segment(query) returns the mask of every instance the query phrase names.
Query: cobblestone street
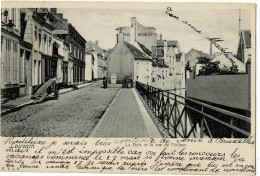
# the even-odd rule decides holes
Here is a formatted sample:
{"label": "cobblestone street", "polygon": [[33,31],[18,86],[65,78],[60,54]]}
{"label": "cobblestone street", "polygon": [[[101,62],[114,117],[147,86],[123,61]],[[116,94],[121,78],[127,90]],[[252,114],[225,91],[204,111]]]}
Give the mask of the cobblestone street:
{"label": "cobblestone street", "polygon": [[60,95],[59,99],[57,100],[50,99],[40,104],[31,105],[23,108],[16,112],[6,115],[1,118],[1,136],[11,136],[22,137],[26,136],[45,137],[88,137],[100,119],[109,104],[113,99],[117,93],[119,89],[115,87],[106,89],[101,88],[101,83],[96,83],[91,86],[80,89],[64,94]]}

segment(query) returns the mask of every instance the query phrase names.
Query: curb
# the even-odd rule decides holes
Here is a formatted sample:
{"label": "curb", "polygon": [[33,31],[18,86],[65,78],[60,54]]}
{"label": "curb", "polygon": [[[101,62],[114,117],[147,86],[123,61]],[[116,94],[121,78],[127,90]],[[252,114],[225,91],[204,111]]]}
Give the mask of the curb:
{"label": "curb", "polygon": [[96,125],[93,130],[88,137],[89,138],[99,138],[95,136],[104,120],[104,117],[106,117],[105,115],[107,114],[110,107],[114,102],[119,94],[121,90],[120,88],[119,90],[111,102],[107,107],[104,113]]}
{"label": "curb", "polygon": [[[24,103],[13,108],[2,112],[1,111],[0,116],[3,116],[8,114],[19,110],[23,107],[34,104],[32,101],[31,99],[31,101]],[[85,86],[79,87],[81,88],[75,89],[72,88],[69,90],[58,94],[63,94],[76,90],[86,87],[90,86],[91,85],[93,84],[91,83]],[[50,95],[52,95],[51,93]]]}
{"label": "curb", "polygon": [[142,97],[139,92],[135,87],[136,92],[143,104],[151,118],[153,122],[157,128],[163,138],[170,138],[170,134],[169,136],[168,132],[166,132],[163,126],[158,120],[158,119],[147,104],[143,97]]}
{"label": "curb", "polygon": [[17,107],[11,109],[1,112],[1,116],[3,116],[16,111],[21,109],[23,107],[29,105],[33,104],[32,103],[30,100],[29,102],[25,103],[22,104],[17,106]]}
{"label": "curb", "polygon": [[147,109],[146,109],[145,105],[137,93],[137,91],[136,89],[132,89],[138,105],[140,111],[142,116],[143,122],[144,120],[145,126],[146,128],[150,138],[161,138],[164,136],[161,133],[161,132],[158,127],[153,120]]}

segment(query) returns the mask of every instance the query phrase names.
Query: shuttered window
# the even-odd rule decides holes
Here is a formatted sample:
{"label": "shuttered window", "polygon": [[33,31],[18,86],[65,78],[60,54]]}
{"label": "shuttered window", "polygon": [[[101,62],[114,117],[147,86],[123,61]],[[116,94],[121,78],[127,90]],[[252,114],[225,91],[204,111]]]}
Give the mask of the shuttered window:
{"label": "shuttered window", "polygon": [[13,81],[16,83],[18,83],[18,44],[19,43],[15,42],[13,44]]}

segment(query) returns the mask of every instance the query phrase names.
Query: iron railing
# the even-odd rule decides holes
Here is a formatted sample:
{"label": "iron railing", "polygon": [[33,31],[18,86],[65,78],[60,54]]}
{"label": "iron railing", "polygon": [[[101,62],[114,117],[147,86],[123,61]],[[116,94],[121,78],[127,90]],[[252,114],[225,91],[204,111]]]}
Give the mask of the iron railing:
{"label": "iron railing", "polygon": [[140,94],[144,99],[154,114],[158,119],[171,137],[178,138],[178,137],[185,138],[199,137],[200,138],[206,137],[213,138],[227,137],[228,138],[242,138],[250,136],[251,126],[251,120],[248,116],[242,115],[226,110],[189,98],[167,91],[162,90],[136,81],[136,88]]}

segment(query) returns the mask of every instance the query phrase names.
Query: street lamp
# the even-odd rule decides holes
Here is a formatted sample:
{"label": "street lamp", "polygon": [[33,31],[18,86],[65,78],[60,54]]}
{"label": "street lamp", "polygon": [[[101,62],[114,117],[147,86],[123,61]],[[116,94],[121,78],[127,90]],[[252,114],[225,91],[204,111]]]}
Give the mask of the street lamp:
{"label": "street lamp", "polygon": [[9,32],[13,32],[13,27],[16,25],[13,24],[13,20],[7,20],[10,21],[6,24],[5,24],[1,26],[6,26],[8,31]]}
{"label": "street lamp", "polygon": [[2,13],[0,13],[5,15],[3,16],[8,16],[8,11],[6,10]]}

